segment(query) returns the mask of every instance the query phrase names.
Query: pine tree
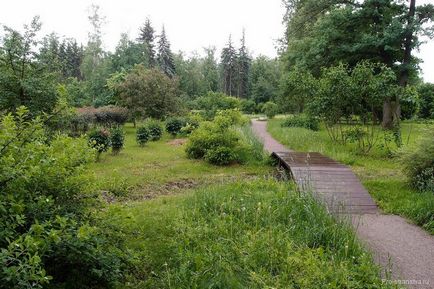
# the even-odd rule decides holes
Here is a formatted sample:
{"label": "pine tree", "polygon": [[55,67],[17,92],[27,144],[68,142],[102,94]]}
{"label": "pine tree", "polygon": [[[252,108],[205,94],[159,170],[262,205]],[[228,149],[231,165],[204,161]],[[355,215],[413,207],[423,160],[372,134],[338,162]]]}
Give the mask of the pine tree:
{"label": "pine tree", "polygon": [[142,42],[146,47],[146,51],[148,59],[148,63],[150,67],[154,67],[156,63],[155,56],[155,52],[154,43],[155,39],[154,35],[155,31],[151,24],[151,21],[147,18],[144,25],[140,28],[140,32],[138,40]]}
{"label": "pine tree", "polygon": [[227,46],[222,50],[221,59],[222,83],[222,88],[224,93],[228,95],[236,95],[237,91],[236,79],[237,65],[237,56],[235,48],[233,46],[231,36],[229,36],[229,40]]}
{"label": "pine tree", "polygon": [[243,30],[241,42],[241,46],[239,50],[238,57],[237,66],[238,72],[237,83],[238,87],[237,92],[237,96],[243,98],[247,98],[248,96],[249,75],[251,63],[251,59],[248,53],[245,43],[245,31]]}
{"label": "pine tree", "polygon": [[159,38],[158,45],[158,54],[157,58],[160,69],[164,72],[167,76],[172,77],[175,75],[175,66],[173,58],[173,55],[170,48],[170,44],[168,40],[166,35],[164,26],[163,26],[161,34]]}

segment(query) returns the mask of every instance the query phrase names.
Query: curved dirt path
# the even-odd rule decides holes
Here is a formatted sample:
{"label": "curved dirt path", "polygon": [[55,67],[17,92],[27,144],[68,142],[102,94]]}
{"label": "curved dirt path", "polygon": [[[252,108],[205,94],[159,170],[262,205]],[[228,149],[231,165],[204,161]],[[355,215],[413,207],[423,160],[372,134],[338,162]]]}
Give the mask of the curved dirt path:
{"label": "curved dirt path", "polygon": [[[351,215],[352,224],[358,236],[370,249],[374,254],[374,260],[386,270],[391,270],[392,280],[385,280],[385,282],[392,282],[396,284],[405,284],[408,288],[427,289],[434,289],[434,236],[430,235],[419,227],[409,223],[406,219],[394,215],[372,214]],[[272,137],[267,131],[265,121],[252,120],[252,126],[254,133],[264,142],[264,149],[270,152],[289,152],[291,151]]]}

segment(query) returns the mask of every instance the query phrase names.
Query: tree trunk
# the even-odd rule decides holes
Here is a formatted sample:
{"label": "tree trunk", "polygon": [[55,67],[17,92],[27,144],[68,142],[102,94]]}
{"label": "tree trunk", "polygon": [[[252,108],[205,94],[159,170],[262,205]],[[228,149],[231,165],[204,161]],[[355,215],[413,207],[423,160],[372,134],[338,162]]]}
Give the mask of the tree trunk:
{"label": "tree trunk", "polygon": [[[404,43],[404,53],[401,72],[399,78],[399,83],[401,87],[406,87],[408,83],[409,77],[413,39],[414,26],[414,20],[416,4],[416,0],[410,0],[409,11],[407,17],[407,24]],[[383,106],[383,119],[382,124],[383,128],[388,129],[392,129],[400,120],[401,113],[400,102],[400,98],[399,93],[396,97],[395,101],[385,100]]]}

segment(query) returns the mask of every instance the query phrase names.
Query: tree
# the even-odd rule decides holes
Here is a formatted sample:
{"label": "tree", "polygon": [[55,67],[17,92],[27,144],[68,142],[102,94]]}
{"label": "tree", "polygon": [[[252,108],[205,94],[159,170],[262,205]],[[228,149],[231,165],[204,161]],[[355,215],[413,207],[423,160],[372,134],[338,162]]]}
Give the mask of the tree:
{"label": "tree", "polygon": [[[286,0],[288,10],[286,14],[287,28],[285,37],[286,51],[281,54],[288,71],[293,64],[309,69],[315,76],[319,76],[322,67],[328,67],[336,65],[340,62],[348,63],[352,67],[356,66],[360,61],[367,60],[374,62],[381,62],[393,70],[397,76],[397,82],[403,87],[412,82],[417,74],[417,59],[411,54],[412,50],[420,46],[418,39],[422,34],[432,37],[432,25],[428,25],[434,16],[434,5],[428,5],[416,6],[416,0],[411,0],[408,7],[398,0],[367,0],[362,2],[358,1],[338,0],[302,0]],[[383,127],[390,128],[398,124],[400,117],[400,106],[399,95],[395,95],[394,98],[385,98],[383,106]]]}
{"label": "tree", "polygon": [[144,64],[150,63],[150,59],[147,56],[147,48],[145,44],[141,43],[136,43],[130,40],[127,33],[122,33],[121,38],[116,48],[114,53],[111,55],[113,70],[117,72],[124,70],[128,70],[132,68],[138,64]]}
{"label": "tree", "polygon": [[278,61],[275,59],[270,59],[265,56],[260,56],[253,60],[251,65],[249,81],[250,93],[250,97],[258,104],[267,102],[271,100],[275,100],[279,94],[279,81],[281,77],[281,70]]}
{"label": "tree", "polygon": [[90,7],[90,13],[88,19],[93,29],[88,33],[88,42],[84,52],[84,56],[83,61],[81,68],[82,73],[85,79],[90,79],[99,65],[101,64],[104,53],[102,47],[102,27],[105,22],[105,18],[100,15],[100,6],[92,4]]}
{"label": "tree", "polygon": [[434,118],[434,84],[430,83],[424,83],[418,87],[418,91],[420,99],[420,107],[419,116],[422,118]]}
{"label": "tree", "polygon": [[55,77],[48,69],[47,65],[42,65],[37,60],[39,56],[35,51],[37,45],[36,36],[41,27],[39,17],[35,17],[32,21],[30,25],[25,25],[25,30],[22,35],[14,29],[4,26],[5,33],[0,50],[0,110],[13,111],[20,106],[24,105],[28,107],[32,113],[45,112],[50,112],[55,106],[57,99]]}
{"label": "tree", "polygon": [[173,58],[173,55],[170,48],[170,44],[167,38],[164,26],[162,28],[161,34],[159,38],[158,45],[158,63],[160,68],[167,76],[171,78],[175,75],[176,71],[175,70],[175,66]]}
{"label": "tree", "polygon": [[179,108],[178,93],[178,84],[176,80],[169,77],[157,69],[147,69],[142,65],[138,65],[130,71],[125,77],[125,80],[118,85],[117,90],[119,91],[120,103],[124,106],[129,109],[134,121],[141,117],[149,117],[161,119],[176,112]]}
{"label": "tree", "polygon": [[281,107],[288,108],[293,110],[295,109],[298,113],[302,113],[304,110],[306,102],[308,102],[313,98],[314,98],[317,91],[317,84],[316,80],[309,71],[295,67],[283,77],[282,85],[282,89],[281,96],[279,100]]}
{"label": "tree", "polygon": [[231,96],[237,94],[237,82],[236,84],[237,76],[237,56],[236,51],[232,43],[231,34],[230,36],[227,45],[222,51],[221,58],[222,88],[224,93]]}
{"label": "tree", "polygon": [[245,43],[245,31],[243,30],[241,41],[241,46],[238,53],[237,65],[238,71],[238,79],[237,83],[238,87],[237,92],[237,96],[244,98],[248,98],[249,88],[249,77],[250,73],[251,59],[248,53]]}
{"label": "tree", "polygon": [[204,76],[205,83],[207,91],[217,92],[219,88],[220,78],[219,80],[219,75],[218,66],[215,55],[216,48],[215,47],[211,47],[209,48],[204,48],[206,56],[203,60],[202,65],[202,69],[201,69]]}
{"label": "tree", "polygon": [[147,18],[144,25],[140,29],[140,33],[138,39],[140,41],[145,45],[146,49],[146,54],[148,59],[148,63],[149,67],[154,67],[156,63],[155,54],[154,43],[155,39],[154,35],[155,31],[151,24],[151,22],[149,18]]}

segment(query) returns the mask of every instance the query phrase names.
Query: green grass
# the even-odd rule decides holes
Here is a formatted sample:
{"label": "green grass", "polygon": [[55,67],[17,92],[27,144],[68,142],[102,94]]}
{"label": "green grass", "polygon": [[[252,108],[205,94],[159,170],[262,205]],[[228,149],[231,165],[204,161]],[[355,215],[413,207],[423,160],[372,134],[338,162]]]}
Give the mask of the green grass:
{"label": "green grass", "polygon": [[126,241],[128,251],[134,256],[133,268],[129,276],[129,282],[119,288],[321,288],[386,288],[379,278],[379,270],[373,263],[370,255],[365,252],[358,242],[352,230],[343,223],[337,223],[313,198],[295,192],[289,183],[280,182],[270,179],[255,179],[257,180],[216,185],[185,194],[157,198],[150,201],[111,205],[106,211],[102,212],[102,219],[113,228],[113,234]]}
{"label": "green grass", "polygon": [[245,178],[254,175],[259,175],[268,173],[272,169],[261,164],[237,165],[226,167],[217,167],[200,160],[192,160],[187,158],[182,145],[173,145],[168,143],[174,139],[166,135],[158,142],[148,142],[143,148],[136,144],[135,137],[135,129],[129,124],[125,127],[126,133],[126,139],[125,148],[119,154],[114,156],[109,153],[102,154],[100,161],[91,165],[90,169],[95,172],[100,189],[113,192],[118,195],[128,195],[133,198],[147,198],[161,194],[175,193],[182,190],[228,179]]}
{"label": "green grass", "polygon": [[[328,136],[326,131],[322,128],[319,132],[315,132],[301,128],[282,128],[280,124],[284,121],[276,119],[268,122],[268,129],[272,136],[290,148],[299,151],[312,151],[319,152],[332,158],[351,166],[378,204],[385,212],[404,216],[421,226],[434,235],[434,194],[417,192],[408,185],[407,178],[403,173],[397,157],[392,157],[379,147],[375,147],[368,155],[363,155],[356,153],[355,147],[351,145],[341,145],[333,143]],[[402,123],[402,135],[403,141],[407,149],[411,149],[424,129],[428,127],[434,128],[431,124]],[[382,144],[380,140],[377,144]]]}

